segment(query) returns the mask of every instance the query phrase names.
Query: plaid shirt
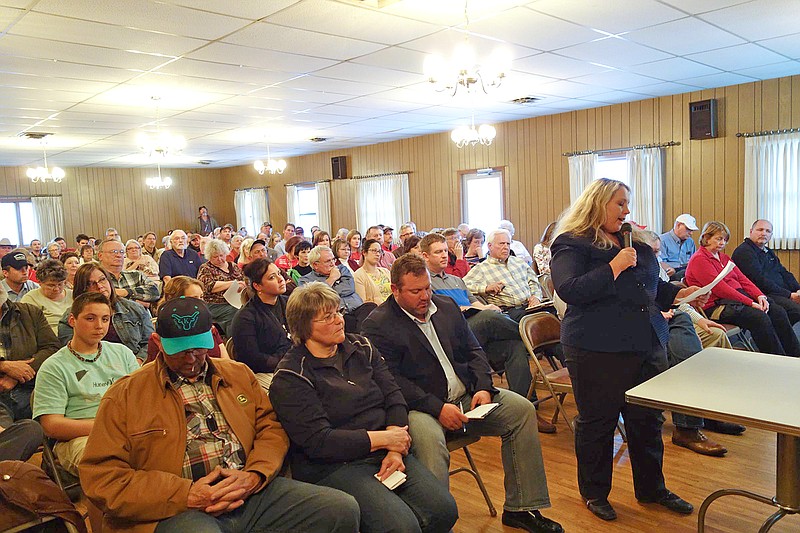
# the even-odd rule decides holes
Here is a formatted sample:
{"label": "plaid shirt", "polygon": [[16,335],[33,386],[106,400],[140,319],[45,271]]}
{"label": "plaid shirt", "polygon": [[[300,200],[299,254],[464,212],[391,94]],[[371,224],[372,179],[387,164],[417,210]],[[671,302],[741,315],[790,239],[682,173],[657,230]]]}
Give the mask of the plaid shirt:
{"label": "plaid shirt", "polygon": [[118,278],[112,273],[110,273],[112,280],[113,288],[126,289],[131,291],[130,299],[150,302],[154,302],[158,300],[160,296],[160,288],[142,272],[134,270],[122,270]]}
{"label": "plaid shirt", "polygon": [[[506,261],[501,261],[489,255],[484,261],[475,265],[463,279],[468,289],[473,293],[482,295],[488,303],[503,307],[515,307],[527,304],[530,297],[535,295],[540,301],[543,297],[542,289],[533,270],[523,259],[510,255]],[[487,286],[500,281],[506,285],[499,294],[493,295],[486,294]]]}
{"label": "plaid shirt", "polygon": [[217,466],[238,470],[242,469],[246,461],[246,454],[240,442],[229,426],[216,400],[211,384],[212,371],[206,362],[205,368],[194,383],[169,371],[170,385],[176,390],[184,405],[187,427],[187,441],[181,477],[195,481],[208,474]]}

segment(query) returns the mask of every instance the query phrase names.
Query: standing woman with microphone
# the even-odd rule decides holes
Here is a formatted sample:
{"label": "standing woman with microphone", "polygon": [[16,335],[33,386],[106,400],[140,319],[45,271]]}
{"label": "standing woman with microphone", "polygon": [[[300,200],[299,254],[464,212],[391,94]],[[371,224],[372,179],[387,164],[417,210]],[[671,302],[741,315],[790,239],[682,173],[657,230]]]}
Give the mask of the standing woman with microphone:
{"label": "standing woman with microphone", "polygon": [[561,328],[561,339],[578,409],[575,436],[579,489],[590,510],[602,520],[614,520],[617,514],[608,501],[612,481],[614,432],[620,413],[624,417],[636,499],[643,503],[657,503],[679,514],[691,514],[693,506],[668,490],[662,473],[663,445],[661,430],[664,419],[658,410],[625,404],[624,392],[665,370],[668,366],[665,350],[668,334],[668,326],[660,311],[669,309],[675,301],[696,291],[698,287],[682,288],[659,280],[659,265],[653,251],[633,233],[625,218],[629,214],[630,188],[622,182],[599,178],[591,183],[580,196],[561,216],[552,247],[551,271],[556,292],[568,305]]}

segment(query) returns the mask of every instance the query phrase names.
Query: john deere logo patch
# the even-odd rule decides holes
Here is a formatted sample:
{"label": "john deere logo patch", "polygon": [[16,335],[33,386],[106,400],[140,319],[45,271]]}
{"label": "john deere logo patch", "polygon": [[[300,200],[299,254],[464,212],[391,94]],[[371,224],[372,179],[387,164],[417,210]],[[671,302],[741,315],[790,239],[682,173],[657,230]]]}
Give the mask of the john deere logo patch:
{"label": "john deere logo patch", "polygon": [[195,311],[192,315],[187,315],[183,316],[172,313],[171,317],[172,317],[177,328],[181,329],[185,331],[189,331],[193,328],[197,321],[199,317],[199,311]]}
{"label": "john deere logo patch", "polygon": [[248,399],[244,394],[241,394],[237,396],[237,400],[242,404],[247,404],[249,400]]}

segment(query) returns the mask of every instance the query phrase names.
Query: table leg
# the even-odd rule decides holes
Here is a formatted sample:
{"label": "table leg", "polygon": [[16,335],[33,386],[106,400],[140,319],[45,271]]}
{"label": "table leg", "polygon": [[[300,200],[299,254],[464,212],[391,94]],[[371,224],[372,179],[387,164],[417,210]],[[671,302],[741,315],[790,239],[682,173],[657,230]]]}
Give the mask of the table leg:
{"label": "table leg", "polygon": [[782,509],[780,509],[769,517],[764,523],[760,529],[758,533],[766,533],[782,518],[787,514],[789,514],[788,512]]}
{"label": "table leg", "polygon": [[735,495],[740,496],[770,505],[774,505],[773,499],[766,497],[747,491],[739,489],[723,489],[714,492],[705,499],[700,507],[698,515],[698,533],[704,533],[705,529],[705,516],[710,505],[712,503],[717,499],[721,497]]}

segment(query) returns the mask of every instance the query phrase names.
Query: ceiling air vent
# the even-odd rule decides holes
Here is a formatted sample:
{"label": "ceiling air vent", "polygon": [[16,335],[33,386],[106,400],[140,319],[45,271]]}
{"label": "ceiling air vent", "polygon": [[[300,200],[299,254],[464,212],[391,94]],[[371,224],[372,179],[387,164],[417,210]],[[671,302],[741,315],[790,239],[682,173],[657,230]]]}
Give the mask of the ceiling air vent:
{"label": "ceiling air vent", "polygon": [[515,99],[511,100],[511,104],[512,103],[520,105],[524,105],[533,104],[541,100],[543,98],[531,96],[526,96]]}
{"label": "ceiling air vent", "polygon": [[53,135],[52,133],[46,132],[32,132],[28,131],[26,132],[20,132],[17,136],[35,140],[39,140],[43,139],[48,136]]}
{"label": "ceiling air vent", "polygon": [[200,160],[196,162],[201,165],[209,165],[213,163],[213,160]]}
{"label": "ceiling air vent", "polygon": [[309,139],[310,142],[318,143],[322,143],[328,141],[328,138],[320,137],[314,137]]}

